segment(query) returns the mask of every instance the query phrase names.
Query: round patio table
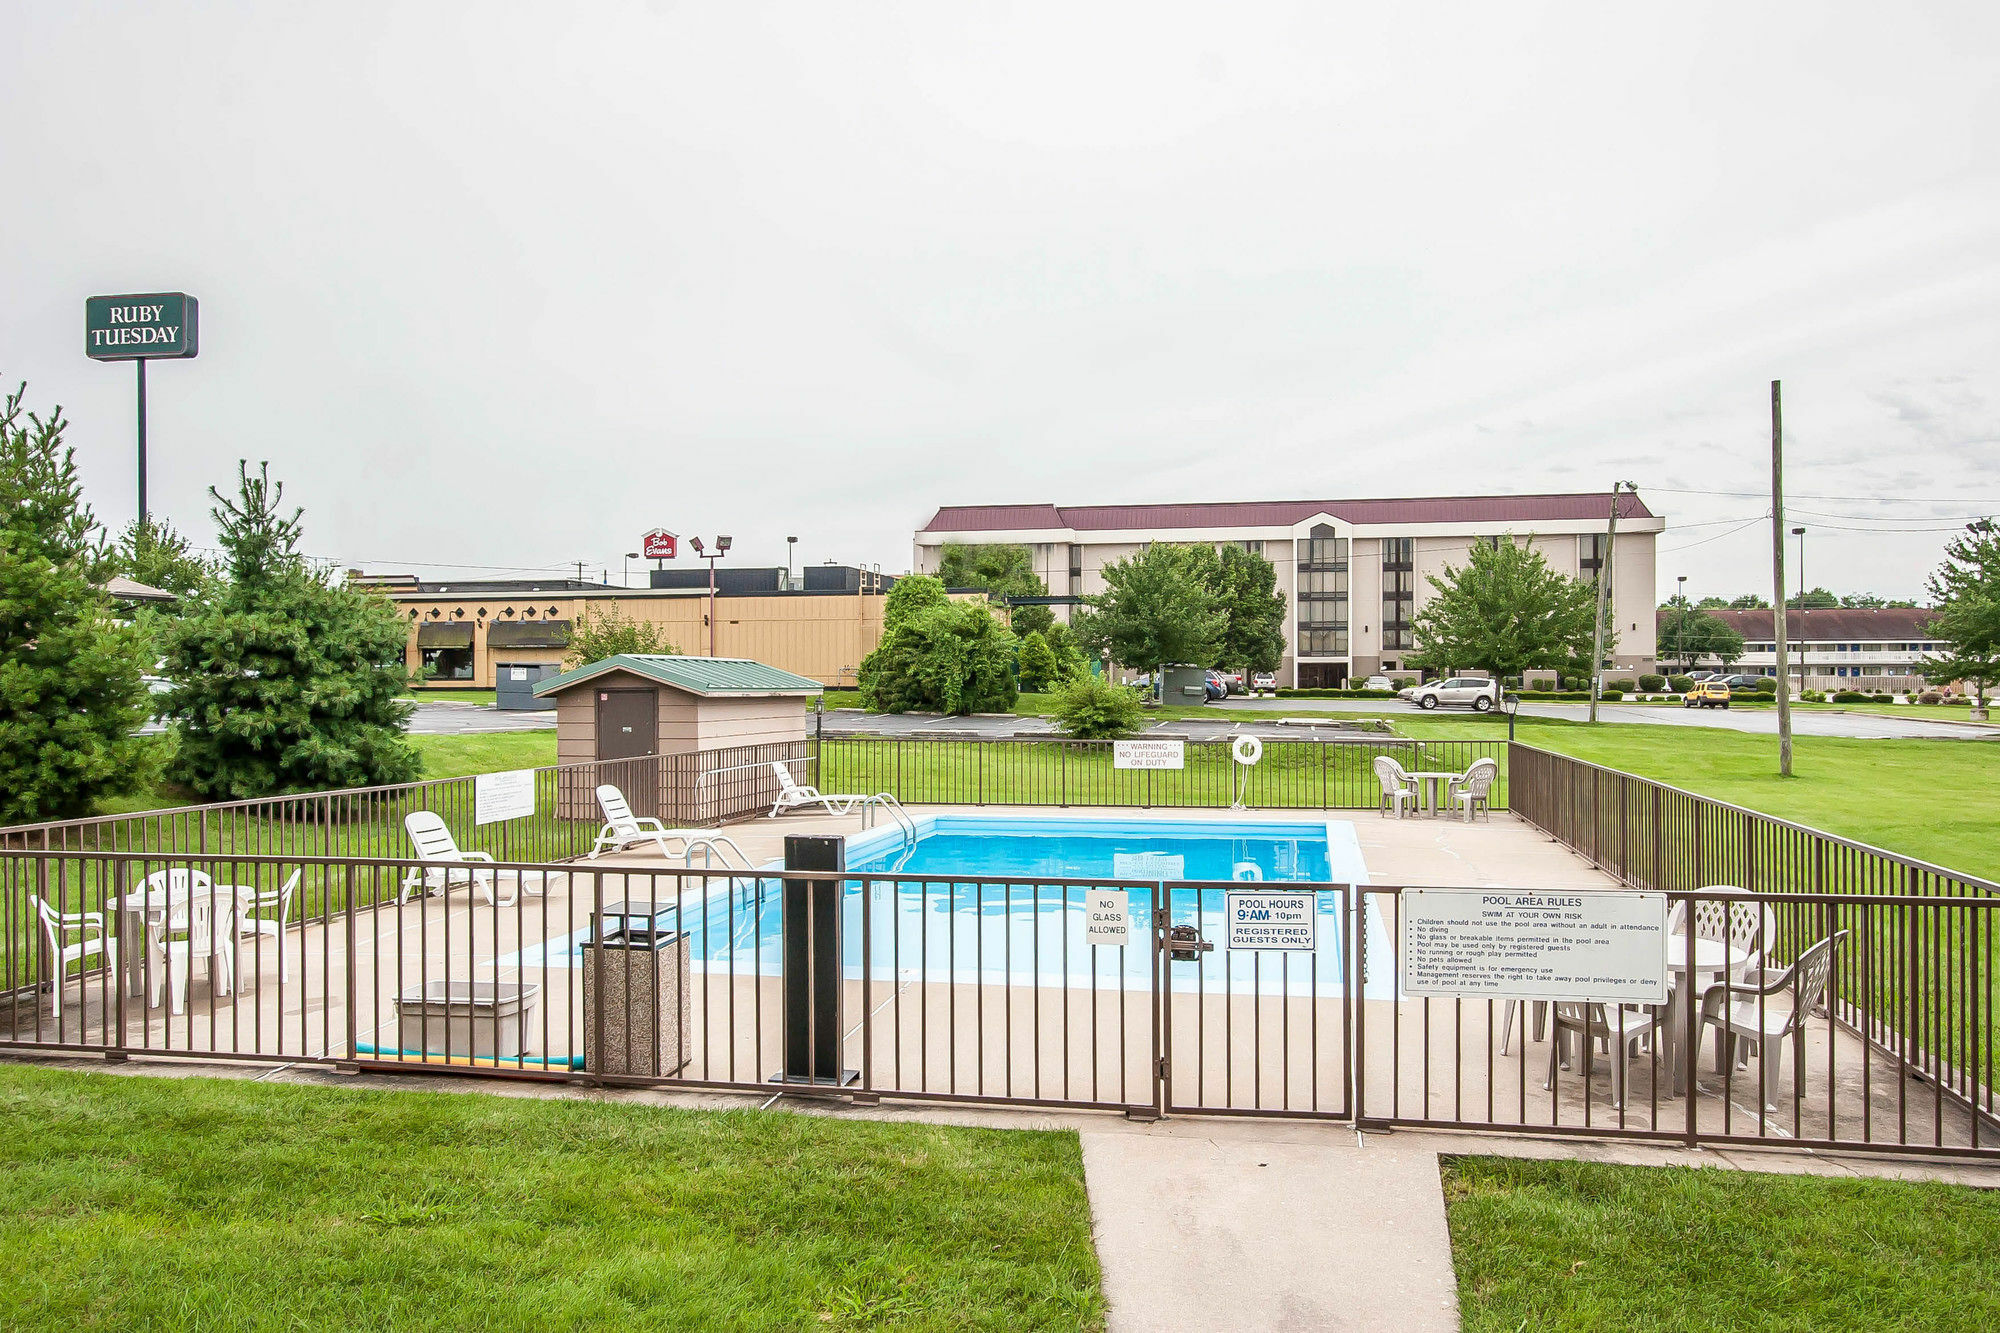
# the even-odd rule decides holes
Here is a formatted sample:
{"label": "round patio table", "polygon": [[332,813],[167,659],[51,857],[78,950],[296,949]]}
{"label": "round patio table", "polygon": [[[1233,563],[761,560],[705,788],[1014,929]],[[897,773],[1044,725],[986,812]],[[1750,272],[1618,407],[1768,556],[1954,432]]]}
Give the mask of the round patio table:
{"label": "round patio table", "polygon": [[[1695,995],[1723,977],[1744,967],[1753,955],[1753,951],[1723,941],[1698,936],[1694,938],[1693,985],[1688,984],[1689,960],[1687,935],[1677,934],[1668,936],[1668,968],[1671,985],[1665,1022],[1660,1025],[1662,1054],[1670,1072],[1671,1095],[1680,1096],[1685,1090],[1685,1068],[1679,1053],[1679,1044],[1689,1022]],[[1700,1035],[1697,1031],[1692,1036],[1698,1047]]]}

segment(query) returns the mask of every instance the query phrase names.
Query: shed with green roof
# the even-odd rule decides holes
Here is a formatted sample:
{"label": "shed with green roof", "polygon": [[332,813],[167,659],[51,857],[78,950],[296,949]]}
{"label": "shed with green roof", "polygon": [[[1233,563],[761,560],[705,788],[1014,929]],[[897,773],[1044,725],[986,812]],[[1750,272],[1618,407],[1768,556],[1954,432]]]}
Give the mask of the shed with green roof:
{"label": "shed with green roof", "polygon": [[[555,700],[558,764],[569,765],[600,761],[610,766],[595,779],[620,785],[637,814],[654,813],[671,824],[708,822],[774,799],[776,780],[768,765],[774,759],[795,761],[804,756],[811,703],[823,690],[816,681],[751,660],[629,653],[589,663],[539,682],[534,694]],[[695,777],[716,765],[646,759],[737,749],[728,771]],[[578,803],[595,800],[579,787]]]}

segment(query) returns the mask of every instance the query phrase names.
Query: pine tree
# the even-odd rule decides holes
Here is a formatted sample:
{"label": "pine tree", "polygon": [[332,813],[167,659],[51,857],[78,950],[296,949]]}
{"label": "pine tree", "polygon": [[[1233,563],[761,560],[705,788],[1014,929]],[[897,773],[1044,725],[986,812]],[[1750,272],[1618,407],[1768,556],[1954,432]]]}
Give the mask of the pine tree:
{"label": "pine tree", "polygon": [[1037,632],[1030,632],[1019,641],[1019,680],[1021,689],[1031,692],[1043,692],[1053,688],[1062,682],[1061,664],[1045,637]]}
{"label": "pine tree", "polygon": [[255,479],[240,465],[238,496],[233,502],[211,488],[224,559],[223,576],[204,589],[166,634],[166,672],[173,686],[163,699],[163,713],[178,722],[180,738],[173,775],[200,794],[216,799],[246,799],[287,792],[388,784],[416,779],[420,760],[401,732],[412,705],[399,699],[409,683],[403,660],[408,628],[386,600],[348,588],[308,564],[297,550],[302,509],[281,516],[282,485],[269,481],[267,463]]}
{"label": "pine tree", "polygon": [[143,637],[110,619],[110,603],[94,585],[104,573],[105,554],[95,518],[83,500],[72,451],[61,442],[67,424],[59,407],[47,419],[24,411],[25,383],[0,406],[0,824],[87,814],[96,798],[133,790],[147,777],[146,748],[133,734],[146,721]]}

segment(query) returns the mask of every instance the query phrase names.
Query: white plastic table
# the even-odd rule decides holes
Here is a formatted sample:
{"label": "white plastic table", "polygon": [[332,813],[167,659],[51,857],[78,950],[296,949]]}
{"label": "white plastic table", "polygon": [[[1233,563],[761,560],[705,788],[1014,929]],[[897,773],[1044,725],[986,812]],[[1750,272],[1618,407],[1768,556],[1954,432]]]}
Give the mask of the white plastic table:
{"label": "white plastic table", "polygon": [[1449,781],[1463,777],[1462,773],[1455,771],[1406,771],[1406,776],[1420,782],[1422,791],[1422,804],[1426,814],[1439,814],[1443,793]]}
{"label": "white plastic table", "polygon": [[[126,979],[127,995],[143,995],[147,978],[146,945],[148,925],[166,925],[180,909],[206,908],[215,924],[214,951],[232,961],[235,909],[254,901],[256,890],[248,886],[209,883],[205,878],[198,884],[186,878],[163,887],[145,888],[106,901],[105,910],[120,916],[119,935],[121,960]],[[218,899],[228,900],[227,906],[218,911]]]}
{"label": "white plastic table", "polygon": [[1667,1064],[1672,1095],[1681,1095],[1685,1090],[1683,1061],[1678,1051],[1679,1042],[1688,1022],[1695,996],[1727,974],[1746,966],[1754,951],[1718,940],[1699,937],[1694,938],[1694,985],[1688,982],[1688,938],[1684,933],[1668,936],[1668,971],[1672,983],[1665,1021],[1660,1025],[1662,1058]]}

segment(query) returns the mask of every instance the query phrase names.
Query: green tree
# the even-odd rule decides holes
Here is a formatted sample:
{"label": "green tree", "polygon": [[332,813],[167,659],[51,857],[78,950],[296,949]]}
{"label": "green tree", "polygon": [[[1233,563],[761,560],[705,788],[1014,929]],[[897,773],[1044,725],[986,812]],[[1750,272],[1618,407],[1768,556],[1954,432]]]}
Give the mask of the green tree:
{"label": "green tree", "polygon": [[1020,639],[1019,656],[1019,683],[1022,690],[1039,693],[1049,690],[1062,681],[1061,665],[1043,634],[1032,632]]}
{"label": "green tree", "polygon": [[1840,599],[1823,587],[1815,587],[1809,591],[1799,594],[1793,594],[1786,599],[1786,606],[1791,609],[1830,609],[1841,605]]}
{"label": "green tree", "polygon": [[[1498,678],[1517,676],[1528,670],[1581,668],[1590,661],[1596,605],[1596,585],[1553,571],[1540,552],[1510,539],[1490,546],[1482,541],[1471,546],[1469,563],[1462,568],[1447,566],[1443,576],[1428,576],[1434,595],[1411,620],[1418,649],[1410,664],[1438,672],[1481,669]],[[1609,657],[1615,637],[1608,626],[1603,649]]]}
{"label": "green tree", "polygon": [[945,587],[956,589],[980,589],[999,599],[1017,596],[1046,596],[1046,585],[1033,571],[1031,551],[1025,546],[1008,544],[971,545],[949,541],[942,548],[937,576]]}
{"label": "green tree", "polygon": [[1213,589],[1212,579],[1220,563],[1212,547],[1154,543],[1137,555],[1113,563],[1104,569],[1107,591],[1089,600],[1093,610],[1077,628],[1079,638],[1091,648],[1109,647],[1114,661],[1155,671],[1174,663],[1208,667],[1215,661],[1228,627],[1228,616]]}
{"label": "green tree", "polygon": [[129,523],[108,555],[115,574],[181,597],[187,597],[197,592],[211,573],[210,563],[196,555],[185,537],[162,518]]}
{"label": "green tree", "polygon": [[1288,609],[1286,596],[1276,589],[1276,569],[1264,556],[1233,545],[1221,549],[1216,592],[1228,622],[1213,667],[1242,669],[1246,673],[1245,688],[1250,684],[1247,673],[1275,671],[1282,660],[1285,644],[1283,628]]}
{"label": "green tree", "polygon": [[1978,709],[1985,710],[1988,690],[2000,681],[2000,529],[1991,518],[1975,521],[1945,547],[1945,560],[1929,577],[1926,588],[1937,610],[1925,634],[1948,645],[1948,652],[1919,661],[1919,670],[1929,681],[1942,684],[1962,680],[1972,685]]}
{"label": "green tree", "polygon": [[150,776],[142,743],[132,734],[147,720],[143,635],[111,619],[109,602],[94,585],[106,574],[102,533],[82,495],[72,451],[61,439],[68,424],[59,408],[45,418],[24,410],[25,383],[0,404],[0,823],[48,820],[87,813],[97,799],[133,790]]}
{"label": "green tree", "polygon": [[1058,662],[1058,677],[1065,682],[1091,674],[1084,650],[1071,626],[1055,621],[1043,635]]}
{"label": "green tree", "polygon": [[564,665],[571,668],[617,655],[678,654],[679,649],[666,638],[664,627],[656,623],[631,620],[622,616],[615,604],[609,604],[597,611],[586,610],[577,617],[569,637]]}
{"label": "green tree", "polygon": [[1131,735],[1144,725],[1145,713],[1139,697],[1131,688],[1085,675],[1070,682],[1057,691],[1054,703],[1054,716],[1059,727],[1069,735],[1083,739],[1109,739]]}
{"label": "green tree", "polygon": [[946,601],[899,615],[885,631],[881,644],[863,660],[859,673],[863,699],[871,709],[895,713],[915,711],[952,715],[1011,711],[1019,695],[1014,675],[1016,639],[982,604]]}
{"label": "green tree", "polygon": [[1725,668],[1741,658],[1745,647],[1742,636],[1725,622],[1698,607],[1676,605],[1658,622],[1657,651],[1662,658],[1680,662],[1684,669],[1691,669],[1703,660],[1712,658]]}
{"label": "green tree", "polygon": [[1768,600],[1755,593],[1746,593],[1728,601],[1728,609],[1768,609],[1771,605]]}
{"label": "green tree", "polygon": [[224,558],[224,577],[211,582],[166,633],[166,672],[172,682],[161,711],[179,724],[174,776],[198,793],[216,799],[246,799],[281,793],[413,781],[420,772],[419,757],[402,733],[412,706],[399,698],[408,683],[403,661],[408,628],[388,600],[343,586],[310,565],[297,551],[303,510],[281,515],[282,487],[269,481],[267,464],[254,479],[240,464],[238,494],[232,502],[211,487]]}
{"label": "green tree", "polygon": [[1913,601],[1905,599],[1890,599],[1867,593],[1842,594],[1839,599],[1839,605],[1844,608],[1914,608],[1917,604]]}
{"label": "green tree", "polygon": [[[1728,599],[1713,594],[1702,598],[1694,604],[1697,609],[1707,610],[1712,609],[1727,609],[1732,605]],[[1671,598],[1667,605],[1673,604]]]}
{"label": "green tree", "polygon": [[941,579],[932,576],[914,575],[897,580],[885,597],[883,614],[885,634],[899,624],[921,612],[936,607],[952,605],[945,584]]}
{"label": "green tree", "polygon": [[1025,639],[1029,634],[1039,633],[1045,636],[1056,623],[1052,610],[1047,605],[1031,604],[1011,608],[1010,625],[1016,635]]}

